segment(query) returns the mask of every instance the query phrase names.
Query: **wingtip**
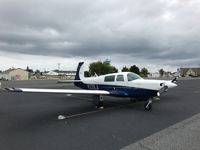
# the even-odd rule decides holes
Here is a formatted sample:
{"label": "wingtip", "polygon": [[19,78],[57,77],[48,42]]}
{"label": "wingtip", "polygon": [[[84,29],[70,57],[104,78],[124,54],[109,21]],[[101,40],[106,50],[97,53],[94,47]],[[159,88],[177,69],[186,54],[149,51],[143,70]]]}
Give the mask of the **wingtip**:
{"label": "wingtip", "polygon": [[3,88],[7,91],[13,91],[13,88]]}
{"label": "wingtip", "polygon": [[22,92],[22,90],[17,88],[11,87],[13,88],[3,88],[6,90],[12,92]]}

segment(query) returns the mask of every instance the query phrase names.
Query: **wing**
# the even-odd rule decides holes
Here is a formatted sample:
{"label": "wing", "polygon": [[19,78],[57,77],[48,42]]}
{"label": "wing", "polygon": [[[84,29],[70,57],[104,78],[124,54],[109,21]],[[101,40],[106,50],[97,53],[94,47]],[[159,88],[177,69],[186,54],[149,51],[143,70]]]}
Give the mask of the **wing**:
{"label": "wing", "polygon": [[7,90],[13,92],[26,92],[41,93],[57,93],[72,94],[88,94],[97,95],[95,94],[100,95],[107,95],[111,94],[107,91],[101,90],[78,90],[72,89],[74,90],[70,89],[43,89],[27,88],[4,88]]}

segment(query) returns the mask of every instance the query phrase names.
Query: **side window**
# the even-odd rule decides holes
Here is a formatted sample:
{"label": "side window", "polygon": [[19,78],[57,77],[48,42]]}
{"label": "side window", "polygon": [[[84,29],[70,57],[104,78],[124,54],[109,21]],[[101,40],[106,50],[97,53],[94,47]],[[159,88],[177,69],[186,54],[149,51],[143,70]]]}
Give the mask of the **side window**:
{"label": "side window", "polygon": [[105,82],[114,82],[115,79],[115,75],[111,75],[113,76],[106,76],[104,79]]}
{"label": "side window", "polygon": [[123,75],[117,75],[117,77],[116,81],[124,81],[124,79]]}

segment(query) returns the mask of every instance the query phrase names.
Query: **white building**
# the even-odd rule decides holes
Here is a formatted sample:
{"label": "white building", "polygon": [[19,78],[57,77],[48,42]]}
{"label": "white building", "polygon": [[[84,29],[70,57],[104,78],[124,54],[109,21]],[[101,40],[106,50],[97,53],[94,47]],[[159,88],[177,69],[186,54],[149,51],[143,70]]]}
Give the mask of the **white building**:
{"label": "white building", "polygon": [[76,72],[77,71],[61,71],[57,70],[53,70],[48,72],[44,75],[55,76],[59,76],[57,75],[64,76],[74,76],[75,78]]}
{"label": "white building", "polygon": [[160,77],[160,74],[157,72],[153,73],[152,73],[147,76],[149,77],[156,78]]}
{"label": "white building", "polygon": [[10,80],[28,80],[29,78],[29,72],[25,70],[19,68],[17,69],[9,69],[0,73],[0,77],[1,79]]}
{"label": "white building", "polygon": [[58,72],[54,71],[50,71],[46,73],[46,75],[53,76],[58,76],[59,75]]}

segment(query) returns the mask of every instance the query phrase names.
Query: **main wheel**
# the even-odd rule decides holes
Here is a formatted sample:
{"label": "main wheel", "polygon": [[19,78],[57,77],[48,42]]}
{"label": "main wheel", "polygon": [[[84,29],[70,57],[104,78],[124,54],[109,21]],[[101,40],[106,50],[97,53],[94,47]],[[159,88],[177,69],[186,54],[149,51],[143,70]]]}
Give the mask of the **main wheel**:
{"label": "main wheel", "polygon": [[105,108],[103,106],[103,97],[100,95],[95,95],[93,98],[93,102],[96,107],[96,108],[101,109]]}
{"label": "main wheel", "polygon": [[149,105],[148,103],[150,102],[146,102],[144,106],[144,108],[146,111],[150,111],[152,107],[152,106],[151,102]]}

